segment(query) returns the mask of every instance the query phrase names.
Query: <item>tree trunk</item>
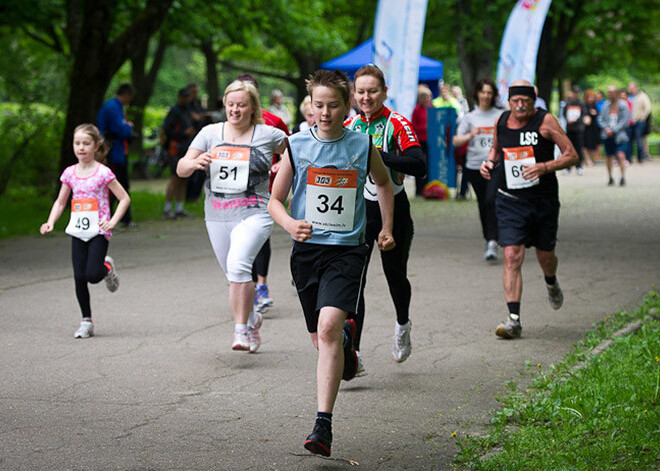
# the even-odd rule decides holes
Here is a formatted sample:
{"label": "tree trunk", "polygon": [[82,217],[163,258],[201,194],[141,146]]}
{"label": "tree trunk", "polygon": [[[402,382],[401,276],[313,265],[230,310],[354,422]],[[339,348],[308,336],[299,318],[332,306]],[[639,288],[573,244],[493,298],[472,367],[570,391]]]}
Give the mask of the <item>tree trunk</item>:
{"label": "tree trunk", "polygon": [[483,78],[492,78],[493,72],[494,59],[492,46],[495,40],[495,33],[491,22],[484,21],[481,30],[481,35],[477,36],[464,26],[472,23],[479,15],[472,12],[472,1],[456,0],[456,7],[458,15],[462,20],[457,22],[457,51],[465,95],[470,107],[474,106],[473,96],[476,82]]}
{"label": "tree trunk", "polygon": [[143,47],[136,51],[131,57],[131,80],[136,92],[131,104],[132,118],[134,125],[133,130],[136,137],[131,142],[130,151],[138,155],[143,155],[143,134],[144,112],[147,105],[153,92],[154,85],[164,58],[164,54],[167,47],[167,42],[164,34],[160,33],[158,41],[150,69],[146,71],[146,65],[149,47],[149,41],[146,42]]}
{"label": "tree trunk", "polygon": [[75,127],[82,123],[94,123],[96,114],[102,104],[105,93],[114,74],[135,50],[143,46],[162,23],[173,0],[149,0],[146,6],[129,27],[118,35],[113,41],[109,42],[112,23],[112,7],[117,4],[111,0],[97,0],[93,2],[85,2],[82,17],[79,23],[81,30],[77,36],[78,44],[71,45],[71,50],[76,51],[70,81],[70,92],[60,155],[60,172],[77,161],[72,148],[72,134]]}
{"label": "tree trunk", "polygon": [[213,110],[219,109],[218,102],[220,96],[218,78],[218,70],[217,72],[218,60],[217,53],[214,48],[212,42],[206,41],[201,44],[200,48],[206,60],[206,83],[208,95],[208,109]]}

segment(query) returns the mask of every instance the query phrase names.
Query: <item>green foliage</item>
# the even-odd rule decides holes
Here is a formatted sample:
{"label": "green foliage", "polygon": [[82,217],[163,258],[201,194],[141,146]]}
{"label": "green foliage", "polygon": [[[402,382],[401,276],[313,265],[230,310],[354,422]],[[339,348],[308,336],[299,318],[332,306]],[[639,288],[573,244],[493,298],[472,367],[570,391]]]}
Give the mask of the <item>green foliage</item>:
{"label": "green foliage", "polygon": [[[539,363],[526,362],[535,379],[527,392],[514,392],[502,400],[504,406],[493,417],[490,433],[484,437],[468,437],[456,439],[461,451],[456,460],[472,469],[487,470],[565,469],[576,470],[606,469],[611,470],[627,470],[648,469],[657,464],[660,456],[660,333],[660,321],[649,314],[660,309],[660,297],[656,291],[651,291],[638,309],[631,313],[621,312],[595,326],[584,341],[558,366],[551,365],[546,372]],[[642,328],[635,334],[615,340],[613,345],[598,356],[591,356],[592,349],[617,330],[634,320],[644,320]],[[586,361],[585,366],[577,371],[573,367],[580,361]],[[488,451],[496,453],[483,458]]]}
{"label": "green foliage", "polygon": [[[63,125],[64,113],[44,105],[5,104],[0,105],[0,168],[7,172],[11,172],[11,186],[20,186],[27,185],[42,188],[50,187],[56,177],[58,162],[58,152]],[[9,161],[14,157],[14,162]]]}

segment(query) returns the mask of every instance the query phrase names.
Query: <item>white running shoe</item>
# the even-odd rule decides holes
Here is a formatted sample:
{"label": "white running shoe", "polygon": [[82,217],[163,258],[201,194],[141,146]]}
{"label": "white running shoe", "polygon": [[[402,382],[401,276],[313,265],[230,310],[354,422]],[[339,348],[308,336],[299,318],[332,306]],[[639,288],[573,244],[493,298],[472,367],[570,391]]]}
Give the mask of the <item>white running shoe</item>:
{"label": "white running shoe", "polygon": [[401,326],[397,323],[395,328],[394,343],[392,354],[395,361],[400,363],[406,360],[410,356],[412,348],[410,335],[411,325],[410,319],[405,325]]}
{"label": "white running shoe", "polygon": [[564,296],[557,280],[554,285],[546,285],[548,293],[548,297],[551,307],[555,310],[560,309],[563,304]]}
{"label": "white running shoe", "polygon": [[88,338],[94,335],[94,326],[93,322],[90,318],[89,320],[82,320],[79,327],[74,334],[74,338]]}
{"label": "white running shoe", "polygon": [[119,279],[114,261],[112,257],[106,255],[105,262],[109,264],[111,268],[105,278],[106,288],[111,292],[116,292],[119,286]]}
{"label": "white running shoe", "polygon": [[368,375],[364,367],[363,360],[362,360],[358,351],[356,351],[357,358],[358,360],[357,364],[356,377],[360,377]]}
{"label": "white running shoe", "polygon": [[495,240],[490,240],[487,242],[486,249],[484,255],[484,259],[488,261],[496,261],[498,258],[498,242]]}
{"label": "white running shoe", "polygon": [[239,351],[250,351],[250,341],[248,333],[248,330],[240,332],[234,332],[234,340],[232,346],[232,350]]}
{"label": "white running shoe", "polygon": [[255,327],[248,327],[249,350],[250,353],[256,353],[259,348],[261,344],[261,338],[259,333],[259,329]]}
{"label": "white running shoe", "polygon": [[496,330],[496,336],[506,339],[510,339],[519,338],[521,335],[522,327],[519,315],[511,314],[504,323],[499,324]]}
{"label": "white running shoe", "polygon": [[255,309],[249,317],[248,322],[247,324],[249,329],[250,328],[258,329],[262,326],[263,320],[263,316],[261,312]]}

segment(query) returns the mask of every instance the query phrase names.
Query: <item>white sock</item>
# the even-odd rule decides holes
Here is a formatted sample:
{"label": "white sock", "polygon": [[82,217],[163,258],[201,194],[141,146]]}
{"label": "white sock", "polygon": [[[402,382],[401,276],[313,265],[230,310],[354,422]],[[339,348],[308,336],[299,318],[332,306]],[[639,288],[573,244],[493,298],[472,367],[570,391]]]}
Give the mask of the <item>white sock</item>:
{"label": "white sock", "polygon": [[166,201],[164,205],[164,212],[170,212],[172,209],[172,203],[167,201]]}
{"label": "white sock", "polygon": [[176,202],[175,211],[178,213],[183,212],[183,201],[178,201]]}

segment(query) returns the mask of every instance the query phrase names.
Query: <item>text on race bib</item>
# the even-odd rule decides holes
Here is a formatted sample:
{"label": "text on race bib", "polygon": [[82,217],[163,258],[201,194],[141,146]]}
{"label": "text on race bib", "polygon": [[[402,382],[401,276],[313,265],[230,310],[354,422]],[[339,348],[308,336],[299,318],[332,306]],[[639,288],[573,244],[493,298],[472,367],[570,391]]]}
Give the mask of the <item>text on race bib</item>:
{"label": "text on race bib", "polygon": [[210,188],[212,192],[219,193],[241,193],[247,190],[249,178],[250,156],[250,146],[218,146],[211,149],[210,180]]}
{"label": "text on race bib", "polygon": [[522,171],[525,166],[537,164],[534,154],[534,150],[532,146],[522,146],[524,147],[504,148],[502,149],[504,157],[504,167],[506,183],[508,189],[519,189],[531,187],[539,184],[539,179],[531,180],[526,180],[522,175]]}
{"label": "text on race bib", "polygon": [[357,190],[358,171],[308,167],[305,213],[305,220],[311,224],[314,228],[334,231],[345,232],[353,230],[355,214],[355,205]]}
{"label": "text on race bib", "polygon": [[83,241],[87,241],[99,234],[99,222],[98,201],[93,197],[88,199],[72,199],[71,204],[71,211],[70,220],[65,230],[66,233]]}
{"label": "text on race bib", "polygon": [[474,138],[477,146],[483,149],[490,149],[492,146],[494,130],[494,127],[477,127],[477,134]]}
{"label": "text on race bib", "polygon": [[580,117],[582,113],[581,107],[579,106],[568,106],[566,109],[566,119],[568,123],[573,123],[577,121]]}

